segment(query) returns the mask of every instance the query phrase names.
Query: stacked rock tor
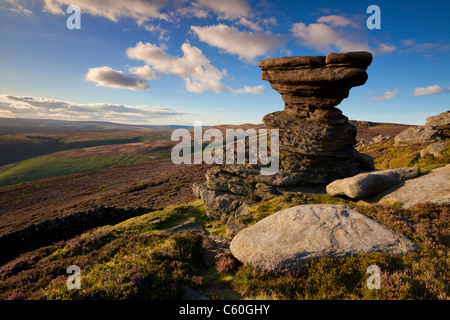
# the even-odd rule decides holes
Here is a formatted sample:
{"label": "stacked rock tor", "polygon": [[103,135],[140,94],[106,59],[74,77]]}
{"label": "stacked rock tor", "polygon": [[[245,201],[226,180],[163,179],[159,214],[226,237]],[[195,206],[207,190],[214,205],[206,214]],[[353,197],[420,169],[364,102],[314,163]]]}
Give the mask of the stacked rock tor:
{"label": "stacked rock tor", "polygon": [[262,79],[268,81],[273,89],[280,93],[285,104],[284,110],[268,114],[263,119],[263,123],[270,129],[279,129],[279,153],[280,163],[278,172],[273,175],[260,175],[260,165],[242,164],[228,164],[213,168],[207,174],[207,185],[194,185],[194,191],[204,200],[209,212],[215,211],[229,214],[248,206],[248,199],[264,198],[267,194],[280,193],[285,188],[301,185],[305,186],[327,184],[335,180],[355,175],[361,172],[374,170],[373,159],[354,150],[356,129],[336,106],[349,95],[349,90],[353,87],[363,85],[368,77],[366,70],[372,61],[372,55],[368,52],[349,52],[347,53],[331,53],[326,56],[301,56],[274,58],[260,61],[258,65],[262,70]]}

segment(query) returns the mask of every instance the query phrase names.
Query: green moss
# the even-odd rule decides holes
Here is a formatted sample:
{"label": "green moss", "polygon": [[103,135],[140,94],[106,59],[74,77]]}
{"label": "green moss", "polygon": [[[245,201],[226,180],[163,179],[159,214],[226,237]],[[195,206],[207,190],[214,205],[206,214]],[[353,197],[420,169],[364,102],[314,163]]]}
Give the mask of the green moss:
{"label": "green moss", "polygon": [[427,145],[417,145],[395,146],[393,140],[379,144],[369,145],[361,150],[362,153],[366,153],[374,158],[376,169],[392,169],[406,167],[419,167],[422,173],[436,167],[442,166],[450,163],[450,142],[439,157],[428,156],[424,157],[420,157],[420,151],[424,149]]}
{"label": "green moss", "polygon": [[290,193],[269,200],[263,201],[251,208],[245,216],[239,218],[238,221],[247,225],[251,225],[281,210],[299,205],[310,204],[339,204],[351,206],[356,206],[351,202],[338,197],[331,196],[326,194],[298,194]]}

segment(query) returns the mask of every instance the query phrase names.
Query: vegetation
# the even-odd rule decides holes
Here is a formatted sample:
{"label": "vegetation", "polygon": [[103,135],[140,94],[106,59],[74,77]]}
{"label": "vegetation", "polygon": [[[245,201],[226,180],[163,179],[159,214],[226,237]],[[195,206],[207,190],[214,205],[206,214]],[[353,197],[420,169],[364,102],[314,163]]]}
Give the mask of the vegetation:
{"label": "vegetation", "polygon": [[417,145],[395,146],[393,140],[383,143],[369,145],[359,151],[374,157],[376,169],[391,169],[405,167],[419,167],[422,172],[450,163],[450,144],[448,144],[439,157],[436,157],[429,155],[423,158],[420,157],[420,151],[425,148],[426,145]]}
{"label": "vegetation", "polygon": [[[260,202],[238,221],[251,225],[280,210],[302,204],[340,204],[347,205],[414,240],[419,245],[419,251],[401,257],[382,253],[363,254],[342,259],[323,256],[309,262],[295,274],[281,275],[269,274],[240,263],[228,252],[215,252],[212,265],[205,266],[206,249],[202,245],[202,238],[189,232],[167,236],[165,231],[186,221],[192,221],[204,227],[210,232],[226,237],[226,220],[215,221],[207,216],[202,201],[196,201],[174,206],[166,204],[189,202],[185,198],[177,203],[181,195],[186,196],[196,176],[204,177],[204,171],[167,171],[170,164],[162,164],[157,170],[155,165],[146,171],[139,165],[121,170],[121,175],[114,171],[94,172],[85,178],[78,176],[71,181],[56,179],[47,187],[45,182],[3,188],[4,199],[0,199],[4,211],[13,212],[9,216],[2,214],[3,223],[8,226],[26,217],[22,225],[38,219],[49,219],[52,210],[62,215],[67,202],[76,210],[92,205],[116,203],[135,206],[150,203],[158,208],[167,207],[114,225],[105,225],[64,241],[26,253],[0,267],[0,299],[111,299],[179,299],[188,286],[213,299],[450,299],[450,261],[450,206],[426,203],[404,210],[399,204],[374,205],[321,194],[289,194]],[[155,158],[168,158],[170,154],[159,149],[150,153],[133,152],[79,157],[64,157],[64,152],[37,157],[0,167],[0,186],[25,181],[128,164],[135,164]],[[438,157],[419,157],[424,146],[394,146],[392,140],[384,143],[369,145],[360,151],[374,157],[377,169],[417,166],[423,171],[450,163],[450,146]],[[135,139],[138,135],[108,137],[95,135],[87,140],[75,135],[57,140],[71,148],[89,144],[114,142]],[[66,285],[67,277],[66,268],[74,264],[81,268],[81,290],[69,290]],[[381,290],[368,289],[366,283],[369,276],[367,269],[372,264],[381,268]],[[50,134],[41,133],[27,140],[52,142]],[[155,141],[164,137],[143,137],[141,141]],[[91,198],[76,198],[77,192]],[[159,169],[155,179],[149,175]],[[52,201],[64,202],[57,207]]]}
{"label": "vegetation", "polygon": [[[0,268],[0,299],[173,299],[181,297],[183,285],[197,286],[202,281],[196,275],[202,252],[201,237],[186,233],[169,237],[161,235],[161,231],[174,226],[181,221],[190,220],[200,223],[208,222],[201,203],[197,202],[192,204],[172,207],[131,219],[113,226],[105,226],[83,234],[68,241],[62,242],[27,253]],[[67,277],[66,268],[71,265],[78,265],[82,270],[82,290],[69,290],[66,285]]]}
{"label": "vegetation", "polygon": [[0,167],[0,186],[9,185],[41,179],[97,170],[112,167],[140,163],[154,159],[169,158],[171,153],[162,153],[144,154],[133,153],[129,154],[123,154],[104,156],[99,155],[95,156],[72,158],[74,157],[55,156],[56,154],[41,156]]}
{"label": "vegetation", "polygon": [[[205,269],[202,262],[201,238],[188,233],[165,237],[162,232],[189,219],[214,232],[213,221],[205,215],[203,204],[197,201],[142,215],[112,226],[101,227],[64,242],[59,243],[24,254],[0,268],[0,299],[174,299],[182,297],[184,286],[189,286],[214,299],[446,299],[450,296],[449,285],[450,207],[441,205],[423,204],[409,210],[383,205],[367,205],[345,202],[361,212],[412,238],[420,246],[420,251],[402,257],[378,253],[360,255],[343,259],[336,259],[326,256],[310,261],[299,273],[279,276],[264,273],[247,265],[242,265],[229,254],[218,254],[215,258],[215,265]],[[262,202],[251,210],[266,212],[255,220],[274,213],[281,208],[299,204],[325,202],[344,203],[337,198],[309,195],[290,195]],[[82,290],[68,290],[66,268],[74,263],[82,269]],[[381,268],[381,290],[369,290],[366,285],[368,266],[374,264]]]}
{"label": "vegetation", "polygon": [[[326,256],[310,261],[300,273],[281,276],[273,276],[245,265],[240,267],[233,274],[230,284],[235,291],[241,293],[241,298],[248,299],[407,299],[448,299],[450,294],[449,279],[449,271],[450,259],[449,251],[450,243],[450,207],[444,205],[422,204],[409,210],[383,205],[371,205],[353,204],[354,208],[359,211],[399,232],[411,237],[420,247],[419,252],[406,255],[402,257],[379,253],[364,254],[343,259],[336,259]],[[276,212],[282,200],[286,207],[304,202],[304,196],[294,196],[288,198],[271,200],[253,208],[255,213],[261,207],[268,214]],[[365,284],[369,276],[366,272],[369,265],[378,265],[381,270],[381,290],[369,290]]]}

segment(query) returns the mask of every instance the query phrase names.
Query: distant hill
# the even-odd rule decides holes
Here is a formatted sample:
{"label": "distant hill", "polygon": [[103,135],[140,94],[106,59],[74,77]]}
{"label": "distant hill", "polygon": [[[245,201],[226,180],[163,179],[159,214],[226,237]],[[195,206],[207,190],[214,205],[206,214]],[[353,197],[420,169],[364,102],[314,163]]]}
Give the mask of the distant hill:
{"label": "distant hill", "polygon": [[36,133],[52,131],[75,130],[93,130],[116,129],[141,129],[145,128],[150,129],[168,129],[172,130],[180,128],[191,128],[191,126],[171,125],[133,125],[99,121],[68,121],[64,120],[42,119],[11,118],[10,118],[0,118],[0,135],[24,133]]}

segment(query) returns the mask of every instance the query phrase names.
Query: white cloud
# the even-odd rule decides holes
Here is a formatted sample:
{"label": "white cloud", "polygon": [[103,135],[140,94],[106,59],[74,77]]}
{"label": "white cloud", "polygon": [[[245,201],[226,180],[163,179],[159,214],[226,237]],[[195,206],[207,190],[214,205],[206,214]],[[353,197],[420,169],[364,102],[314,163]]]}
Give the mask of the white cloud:
{"label": "white cloud", "polygon": [[411,53],[413,52],[422,53],[422,54],[437,50],[442,51],[450,50],[450,44],[432,43],[427,42],[425,43],[416,43],[414,40],[410,39],[406,39],[408,40],[402,40],[402,44],[404,48],[401,52],[404,53]]}
{"label": "white cloud", "polygon": [[388,91],[386,92],[382,95],[377,97],[373,97],[366,100],[370,101],[377,101],[388,100],[392,99],[397,95],[398,89],[396,88],[391,91]]}
{"label": "white cloud", "polygon": [[14,12],[27,15],[31,15],[32,13],[32,11],[26,8],[18,2],[20,1],[18,0],[5,0],[3,1],[11,6],[7,7],[2,6],[1,5],[0,10],[6,10],[12,12]]}
{"label": "white cloud", "polygon": [[157,78],[157,77],[153,69],[152,69],[147,65],[143,65],[145,66],[137,67],[130,67],[129,70],[130,74],[133,75],[133,76],[143,80],[152,80]]}
{"label": "white cloud", "polygon": [[381,55],[386,54],[392,53],[393,51],[397,50],[397,47],[394,45],[382,43],[375,48],[371,50],[372,52],[372,53]]}
{"label": "white cloud", "polygon": [[337,27],[350,26],[354,27],[358,27],[354,22],[347,18],[342,16],[335,15],[331,15],[329,16],[323,16],[318,19],[317,18],[317,22],[330,24],[332,26]]}
{"label": "white cloud", "polygon": [[[149,85],[145,81],[141,79],[137,79],[136,77],[127,75],[124,72],[115,70],[107,66],[100,67],[90,68],[87,73],[85,77],[88,81],[96,82],[98,86],[110,87],[115,88],[124,88],[132,90],[142,90],[149,89]],[[141,74],[147,70],[137,68],[139,69],[135,72]],[[147,77],[148,75],[148,69],[147,71]]]}
{"label": "white cloud", "polygon": [[77,120],[100,120],[129,121],[144,122],[153,118],[162,118],[185,115],[186,113],[174,108],[155,106],[132,106],[103,103],[81,104],[68,101],[44,98],[39,98],[19,96],[15,96],[8,94],[4,94],[0,96],[0,113],[12,117],[51,118]]}
{"label": "white cloud", "polygon": [[303,45],[314,48],[319,51],[329,51],[331,48],[339,51],[369,51],[370,49],[367,43],[361,42],[355,42],[347,39],[341,34],[335,31],[328,25],[320,23],[313,23],[309,25],[300,22],[293,25],[291,31],[295,37],[299,39]]}
{"label": "white cloud", "polygon": [[450,92],[450,87],[446,88],[441,87],[438,85],[431,85],[433,86],[423,87],[419,87],[414,89],[413,95],[416,96],[431,95],[446,92]]}
{"label": "white cloud", "polygon": [[157,25],[144,25],[144,28],[148,31],[154,34],[159,34],[159,40],[168,41],[169,41],[170,38],[168,34],[169,34],[169,30],[162,28],[159,24]]}
{"label": "white cloud", "polygon": [[83,13],[87,13],[94,16],[100,16],[116,22],[121,18],[133,18],[139,25],[152,19],[156,19],[169,20],[169,16],[165,13],[161,13],[161,9],[169,3],[165,0],[148,1],[142,0],[129,0],[125,1],[121,0],[103,0],[99,1],[85,0],[42,0],[44,4],[44,10],[53,14],[65,14],[62,8],[71,5],[78,5],[81,9]]}
{"label": "white cloud", "polygon": [[256,57],[265,55],[270,51],[280,46],[286,41],[286,37],[281,35],[277,35],[267,32],[249,32],[239,31],[237,28],[228,26],[223,24],[217,24],[219,25],[201,27],[199,26],[192,26],[191,28],[198,36],[200,40],[231,54],[235,54],[239,56],[239,59],[244,59],[248,61],[253,61]]}
{"label": "white cloud", "polygon": [[198,0],[192,4],[193,7],[207,9],[211,10],[219,16],[219,18],[228,19],[233,19],[243,17],[247,17],[250,12],[250,8],[246,0],[228,0],[224,1],[210,0]]}
{"label": "white cloud", "polygon": [[317,23],[306,24],[301,22],[292,25],[291,32],[295,38],[299,40],[300,44],[314,49],[321,52],[338,51],[338,52],[359,51],[369,51],[375,54],[385,54],[393,52],[397,49],[394,45],[383,43],[374,48],[370,47],[367,41],[363,40],[362,34],[358,31],[360,27],[349,19],[342,16],[331,15],[321,17],[317,19]]}
{"label": "white cloud", "polygon": [[[161,74],[171,75],[179,77],[185,80],[185,86],[187,91],[196,93],[213,92],[218,93],[226,91],[232,91],[237,89],[232,89],[222,83],[223,77],[227,75],[227,71],[218,69],[212,65],[199,48],[192,46],[185,42],[181,47],[183,54],[181,57],[173,56],[167,54],[164,47],[159,47],[153,44],[138,42],[135,47],[131,47],[126,50],[128,58],[142,61],[155,71]],[[261,93],[257,90],[243,89],[240,93]]]}
{"label": "white cloud", "polygon": [[265,92],[265,89],[263,85],[259,85],[259,86],[252,87],[246,86],[245,85],[243,89],[230,89],[231,92],[238,94],[244,94],[248,93],[255,94],[261,94]]}

